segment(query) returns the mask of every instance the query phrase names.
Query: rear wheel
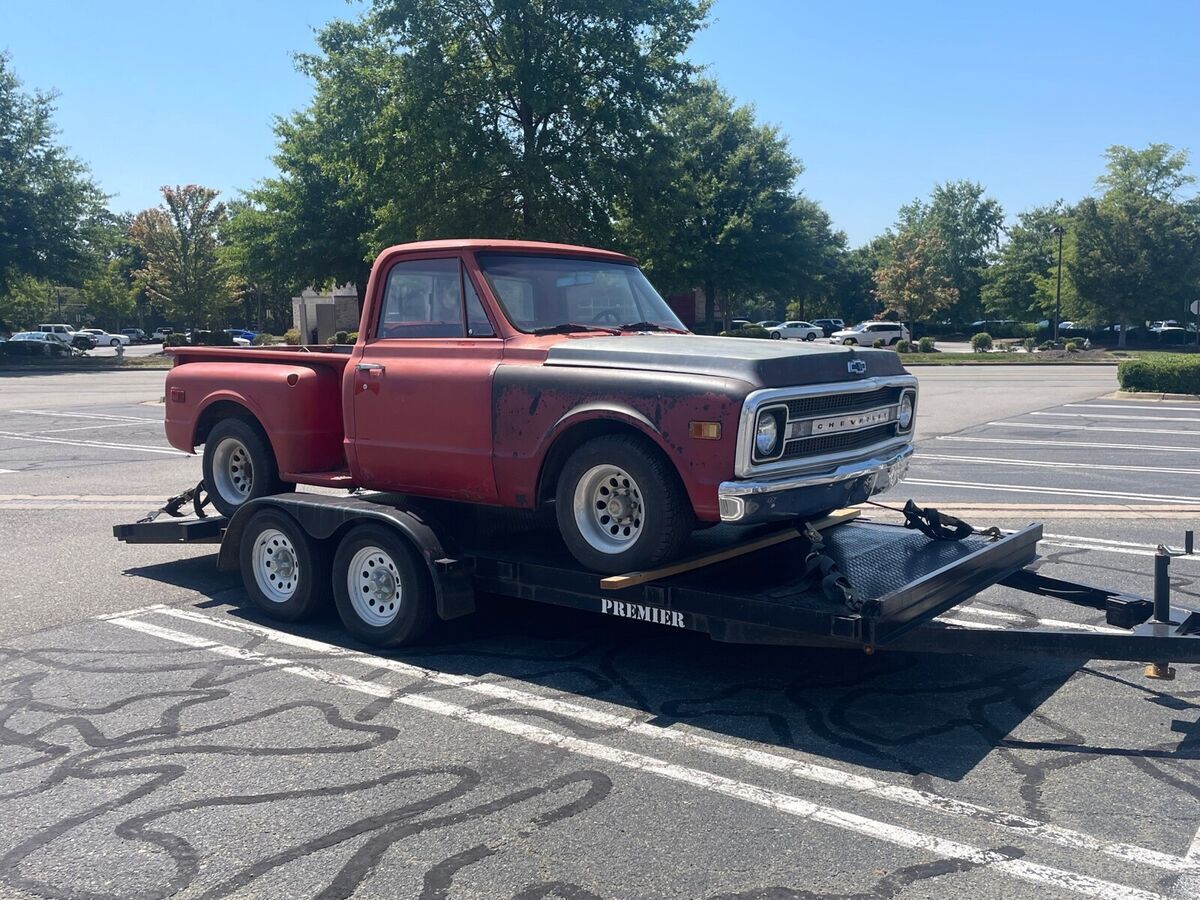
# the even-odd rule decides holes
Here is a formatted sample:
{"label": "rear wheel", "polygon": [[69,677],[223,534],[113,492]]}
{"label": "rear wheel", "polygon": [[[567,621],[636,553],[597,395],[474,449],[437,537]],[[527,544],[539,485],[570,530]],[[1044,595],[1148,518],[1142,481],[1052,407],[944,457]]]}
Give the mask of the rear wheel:
{"label": "rear wheel", "polygon": [[229,517],[248,500],[284,491],[284,484],[279,480],[277,466],[272,449],[259,428],[244,419],[228,418],[216,423],[206,438],[203,459],[203,476],[214,505],[221,514]]}
{"label": "rear wheel", "polygon": [[409,542],[390,528],[375,523],[355,526],[343,539],[336,552],[333,567],[334,598],[340,618],[348,631],[359,640],[375,646],[392,647],[414,642],[427,632],[436,619],[436,602],[432,582],[422,562]]}
{"label": "rear wheel", "polygon": [[587,568],[609,575],[654,567],[676,555],[691,532],[695,522],[688,498],[670,462],[644,439],[630,435],[611,435],[596,438],[579,447],[568,459],[560,475],[556,492],[556,513],[561,534],[572,555]]}
{"label": "rear wheel", "polygon": [[243,532],[240,550],[240,562],[245,588],[257,608],[271,618],[287,621],[296,621],[310,616],[326,605],[329,595],[330,559],[327,545],[309,537],[291,517],[277,510],[266,509],[255,513]]}

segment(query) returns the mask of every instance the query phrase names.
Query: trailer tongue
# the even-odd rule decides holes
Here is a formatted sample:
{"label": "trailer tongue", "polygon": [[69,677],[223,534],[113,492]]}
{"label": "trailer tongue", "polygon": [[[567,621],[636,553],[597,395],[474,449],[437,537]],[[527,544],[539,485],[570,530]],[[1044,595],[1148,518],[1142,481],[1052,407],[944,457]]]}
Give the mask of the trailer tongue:
{"label": "trailer tongue", "polygon": [[[335,547],[367,532],[393,536],[418,562],[416,575],[396,571],[395,597],[428,607],[429,618],[450,619],[473,612],[477,593],[577,608],[658,626],[702,632],[726,642],[857,648],[869,654],[883,649],[954,653],[1025,653],[1149,662],[1147,676],[1170,678],[1170,662],[1200,662],[1200,611],[1170,605],[1168,573],[1171,552],[1162,546],[1155,562],[1155,597],[1150,599],[1047,577],[1032,570],[1043,529],[1035,524],[1010,533],[947,527],[932,510],[908,527],[861,519],[853,511],[794,528],[715,528],[696,534],[692,558],[660,570],[603,578],[577,565],[552,529],[541,528],[535,517],[385,494],[340,496],[291,492],[247,502],[233,517],[166,518],[114,526],[114,537],[128,543],[220,544],[218,564],[222,570],[241,569],[249,593],[268,616],[280,613],[254,589],[256,575],[245,567],[244,543],[259,539],[255,523],[269,513],[276,525],[283,519],[314,560],[330,558]],[[993,627],[947,615],[954,607],[996,585],[1105,613],[1106,626],[1061,624],[1045,629]],[[354,625],[354,605],[339,601],[339,611],[356,635],[372,641],[376,632]],[[188,493],[172,500],[165,510],[175,517],[194,498]],[[327,597],[330,573],[321,568],[322,582],[311,589]],[[371,623],[374,604],[367,587],[362,612]],[[399,643],[380,631],[382,646]],[[204,514],[203,503],[193,502],[194,512]]]}

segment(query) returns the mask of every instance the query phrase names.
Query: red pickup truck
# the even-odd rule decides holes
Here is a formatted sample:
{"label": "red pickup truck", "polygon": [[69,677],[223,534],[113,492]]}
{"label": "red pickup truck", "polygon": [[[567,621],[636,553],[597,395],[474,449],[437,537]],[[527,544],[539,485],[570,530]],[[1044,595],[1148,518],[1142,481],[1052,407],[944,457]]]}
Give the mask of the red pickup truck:
{"label": "red pickup truck", "polygon": [[217,509],[228,516],[250,498],[292,489],[297,484],[370,489],[514,508],[553,506],[565,544],[582,564],[606,574],[648,568],[673,556],[698,524],[806,517],[865,499],[902,478],[912,449],[917,385],[892,350],[692,335],[686,330],[630,257],[604,250],[523,241],[453,240],[398,245],[379,254],[370,277],[357,342],[353,347],[178,348],[167,381],[166,430],[171,445],[189,452],[204,445],[204,478]]}

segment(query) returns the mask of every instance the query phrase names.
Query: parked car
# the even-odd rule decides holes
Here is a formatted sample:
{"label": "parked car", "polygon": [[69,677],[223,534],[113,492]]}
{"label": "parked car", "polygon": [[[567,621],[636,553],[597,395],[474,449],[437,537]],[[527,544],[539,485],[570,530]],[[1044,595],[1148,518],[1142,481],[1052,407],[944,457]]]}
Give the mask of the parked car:
{"label": "parked car", "polygon": [[1158,333],[1167,329],[1183,329],[1181,323],[1175,320],[1164,320],[1151,323],[1149,330],[1153,333]]}
{"label": "parked car", "polygon": [[0,343],[0,352],[7,356],[45,356],[68,357],[72,354],[72,345],[59,339],[51,333],[39,331],[14,333],[7,341]]}
{"label": "parked car", "polygon": [[236,344],[239,338],[244,339],[247,345],[251,344],[257,335],[256,332],[244,329],[227,328],[223,331],[233,337]]}
{"label": "parked car", "polygon": [[128,337],[131,343],[136,344],[152,343],[151,337],[145,333],[141,328],[126,328],[121,330],[121,333]]}
{"label": "parked car", "polygon": [[161,325],[152,332],[152,338],[156,341],[164,341],[172,334],[176,332],[172,325]]}
{"label": "parked car", "polygon": [[753,325],[753,323],[746,319],[739,318],[731,319],[730,325],[730,329],[733,330],[749,327]]}
{"label": "parked car", "polygon": [[885,346],[891,346],[902,340],[910,340],[909,331],[903,324],[885,321],[867,321],[859,324],[850,329],[845,329],[834,333],[830,339],[832,343],[848,345],[858,345],[873,346],[876,340],[881,340]]}
{"label": "parked car", "polygon": [[97,345],[116,347],[120,345],[127,345],[131,342],[129,336],[124,334],[117,334],[109,333],[102,329],[96,328],[83,328],[77,333],[90,335]]}
{"label": "parked car", "polygon": [[765,320],[754,323],[759,327],[767,329],[779,326],[781,322],[777,320]]}
{"label": "parked car", "polygon": [[[679,553],[696,524],[803,520],[862,500],[899,482],[911,452],[918,384],[893,352],[847,347],[813,347],[689,334],[629,256],[602,250],[526,241],[447,240],[390,247],[376,259],[355,345],[346,353],[324,345],[236,355],[222,348],[174,347],[175,364],[166,377],[166,434],[171,445],[191,453],[202,444],[204,480],[219,512],[228,516],[248,501],[302,484],[390,491],[498,507],[554,510],[566,550],[593,571],[615,573],[651,568]],[[334,582],[361,589],[361,569],[335,559]],[[244,527],[265,530],[263,521],[251,515]]]}
{"label": "parked car", "polygon": [[775,327],[768,329],[771,339],[786,339],[812,341],[823,336],[823,331],[820,327],[808,322],[799,320],[785,322]]}
{"label": "parked car", "polygon": [[822,329],[823,337],[831,337],[837,331],[841,330],[845,327],[843,319],[838,318],[820,318],[812,321],[813,325]]}
{"label": "parked car", "polygon": [[66,324],[56,323],[58,324],[39,324],[37,331],[50,335],[54,339],[65,345],[84,351],[92,349],[98,345],[92,335],[76,331]]}

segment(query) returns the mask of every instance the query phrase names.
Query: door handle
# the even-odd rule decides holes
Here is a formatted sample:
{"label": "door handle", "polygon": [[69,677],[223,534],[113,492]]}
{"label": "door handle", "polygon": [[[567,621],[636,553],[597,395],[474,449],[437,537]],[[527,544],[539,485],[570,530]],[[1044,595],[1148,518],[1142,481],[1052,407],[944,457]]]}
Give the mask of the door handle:
{"label": "door handle", "polygon": [[385,372],[385,368],[383,365],[371,363],[360,363],[356,365],[356,371],[370,374],[371,373],[383,374]]}

